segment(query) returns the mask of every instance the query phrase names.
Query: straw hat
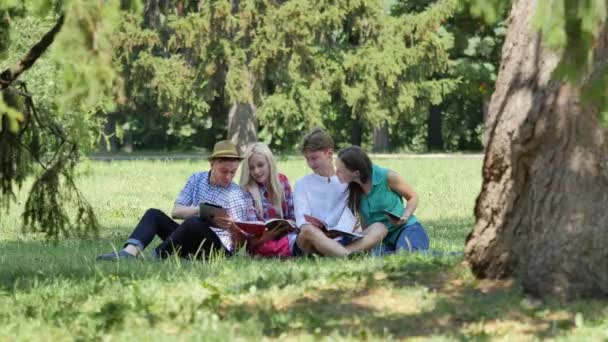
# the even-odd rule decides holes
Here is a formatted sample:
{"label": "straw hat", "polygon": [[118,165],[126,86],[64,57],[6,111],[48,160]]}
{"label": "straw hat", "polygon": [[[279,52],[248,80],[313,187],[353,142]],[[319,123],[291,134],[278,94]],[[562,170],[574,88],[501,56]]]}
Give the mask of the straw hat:
{"label": "straw hat", "polygon": [[213,152],[209,158],[211,160],[223,158],[232,159],[236,159],[243,160],[242,156],[240,155],[236,146],[229,140],[223,140],[217,142],[214,146]]}

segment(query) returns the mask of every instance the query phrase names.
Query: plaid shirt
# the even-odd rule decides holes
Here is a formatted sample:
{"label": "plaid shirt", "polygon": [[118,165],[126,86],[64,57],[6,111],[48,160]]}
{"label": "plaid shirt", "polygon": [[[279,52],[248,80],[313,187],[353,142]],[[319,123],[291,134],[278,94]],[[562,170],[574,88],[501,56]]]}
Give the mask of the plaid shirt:
{"label": "plaid shirt", "polygon": [[[286,176],[282,174],[279,174],[279,179],[282,186],[285,196],[281,202],[283,215],[283,219],[288,219],[295,220],[295,216],[292,189]],[[274,218],[279,218],[276,209],[270,201],[267,186],[257,183],[258,187],[260,191],[260,195],[262,203],[263,213],[263,221],[265,221]],[[253,204],[253,196],[247,191],[247,196]]]}
{"label": "plaid shirt", "polygon": [[[252,204],[242,190],[237,184],[233,183],[226,187],[210,184],[210,171],[195,173],[190,177],[176,199],[175,204],[187,206],[196,206],[203,202],[206,202],[219,205],[226,209],[233,219],[241,221],[256,221],[256,216]],[[232,253],[235,247],[229,232],[221,228],[211,227],[223,244]]]}

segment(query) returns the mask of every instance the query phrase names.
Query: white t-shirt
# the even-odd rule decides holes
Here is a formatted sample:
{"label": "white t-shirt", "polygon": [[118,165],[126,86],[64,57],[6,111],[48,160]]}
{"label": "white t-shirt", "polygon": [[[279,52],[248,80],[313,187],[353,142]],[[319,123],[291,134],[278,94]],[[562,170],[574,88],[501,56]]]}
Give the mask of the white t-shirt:
{"label": "white t-shirt", "polygon": [[348,193],[348,184],[340,182],[337,176],[325,177],[313,173],[307,175],[296,181],[294,193],[294,200],[295,218],[297,226],[300,227],[305,223],[304,214],[316,217],[324,221],[331,227],[335,226],[347,205]]}

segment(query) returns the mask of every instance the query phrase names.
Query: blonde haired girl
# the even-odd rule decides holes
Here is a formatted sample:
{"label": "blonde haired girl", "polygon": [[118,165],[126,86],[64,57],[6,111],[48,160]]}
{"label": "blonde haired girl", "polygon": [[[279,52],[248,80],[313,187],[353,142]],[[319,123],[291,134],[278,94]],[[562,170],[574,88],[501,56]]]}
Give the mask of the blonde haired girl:
{"label": "blonde haired girl", "polygon": [[[249,145],[244,154],[244,161],[242,165],[240,185],[253,203],[259,220],[264,221],[275,218],[279,218],[291,220],[295,220],[292,191],[288,180],[286,176],[278,172],[276,160],[266,144],[259,142]],[[248,241],[248,250],[253,255],[288,257],[292,255],[291,251],[296,238],[296,234],[285,234],[285,230],[276,229],[267,232],[259,238]]]}

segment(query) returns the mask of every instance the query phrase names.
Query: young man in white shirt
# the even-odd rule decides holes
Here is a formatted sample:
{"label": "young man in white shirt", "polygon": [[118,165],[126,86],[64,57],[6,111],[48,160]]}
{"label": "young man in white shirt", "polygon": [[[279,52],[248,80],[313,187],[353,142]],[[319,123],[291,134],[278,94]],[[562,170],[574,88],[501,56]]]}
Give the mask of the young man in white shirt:
{"label": "young man in white shirt", "polygon": [[334,141],[323,129],[315,128],[304,138],[301,150],[304,155],[308,165],[313,172],[295,182],[294,201],[296,223],[300,230],[293,249],[293,255],[305,255],[316,253],[326,256],[345,256],[351,253],[374,247],[364,241],[348,246],[349,239],[344,239],[340,242],[329,237],[320,229],[310,224],[305,220],[304,215],[313,216],[326,222],[330,227],[334,227],[338,222],[348,203],[348,184],[339,182],[333,162]]}

